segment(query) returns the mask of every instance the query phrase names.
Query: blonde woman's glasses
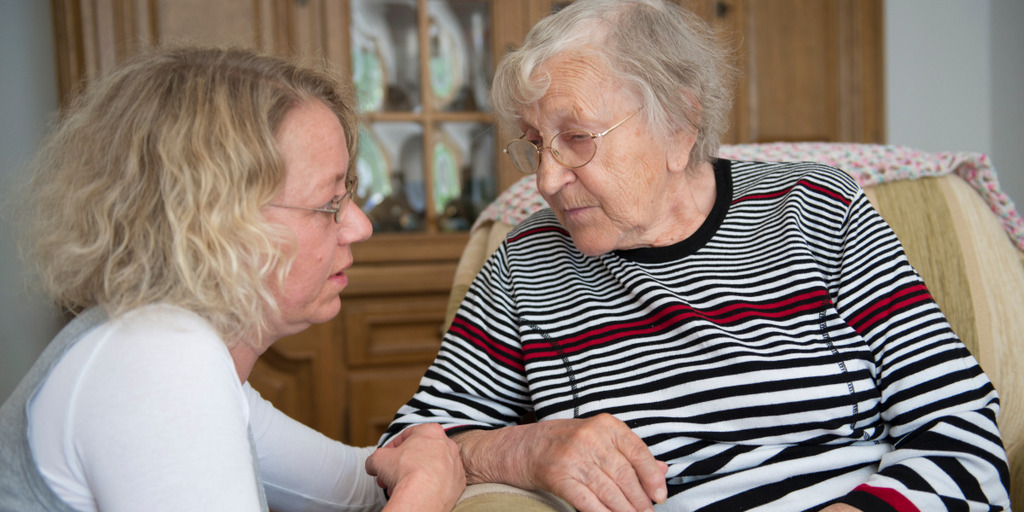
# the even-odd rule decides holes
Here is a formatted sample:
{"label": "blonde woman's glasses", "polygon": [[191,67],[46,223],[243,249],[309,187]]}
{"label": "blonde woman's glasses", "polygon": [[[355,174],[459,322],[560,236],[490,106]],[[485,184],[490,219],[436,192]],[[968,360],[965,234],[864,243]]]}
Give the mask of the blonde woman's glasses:
{"label": "blonde woman's glasses", "polygon": [[554,136],[549,146],[540,147],[533,141],[523,138],[514,139],[507,144],[504,153],[508,154],[516,168],[524,174],[535,174],[539,168],[542,150],[548,149],[556,161],[567,168],[574,169],[584,166],[592,160],[596,153],[597,147],[597,139],[603,137],[626,122],[640,111],[643,106],[601,133],[596,133],[581,129],[567,130],[559,133]]}
{"label": "blonde woman's glasses", "polygon": [[268,206],[291,209],[319,212],[331,214],[335,223],[340,223],[344,217],[346,211],[354,196],[357,186],[356,180],[346,180],[346,191],[344,195],[334,197],[325,207],[315,208],[275,204],[269,204]]}

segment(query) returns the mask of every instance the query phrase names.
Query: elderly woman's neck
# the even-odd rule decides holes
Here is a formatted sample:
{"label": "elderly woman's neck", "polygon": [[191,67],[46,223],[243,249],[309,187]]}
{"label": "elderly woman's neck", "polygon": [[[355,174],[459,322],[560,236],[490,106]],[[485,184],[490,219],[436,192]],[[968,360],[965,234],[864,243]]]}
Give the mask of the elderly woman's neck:
{"label": "elderly woman's neck", "polygon": [[672,245],[690,237],[701,227],[711,213],[717,198],[717,186],[713,164],[705,162],[676,175],[665,197],[674,198],[671,202],[667,214],[668,222],[662,225],[661,236],[655,239],[652,245],[656,247]]}
{"label": "elderly woman's neck", "polygon": [[695,211],[699,213],[704,220],[708,216],[713,208],[717,198],[717,186],[713,164],[709,162],[704,162],[699,164],[693,169],[688,169],[685,175],[689,197],[689,201]]}

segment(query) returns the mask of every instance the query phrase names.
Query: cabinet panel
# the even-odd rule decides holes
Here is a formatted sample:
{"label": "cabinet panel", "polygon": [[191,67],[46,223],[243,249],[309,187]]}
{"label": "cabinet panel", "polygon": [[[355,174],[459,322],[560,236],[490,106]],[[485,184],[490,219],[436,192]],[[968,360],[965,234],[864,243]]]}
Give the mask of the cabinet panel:
{"label": "cabinet panel", "polygon": [[747,64],[750,135],[753,141],[762,142],[787,141],[838,141],[838,97],[837,76],[838,50],[835,39],[837,22],[834,2],[803,2],[799,0],[759,0],[748,4],[746,14],[756,21],[747,30]]}
{"label": "cabinet panel", "polygon": [[147,47],[186,42],[204,44],[249,47],[280,55],[313,57],[332,66],[340,73],[347,73],[348,44],[345,36],[348,20],[347,12],[342,9],[347,3],[331,0],[280,1],[276,0],[107,0],[51,0],[59,87],[62,105],[66,105],[86,81],[94,79],[124,59]]}
{"label": "cabinet panel", "polygon": [[397,410],[412,397],[424,372],[424,366],[412,366],[410,367],[397,367],[384,370],[354,371],[349,377],[349,441],[353,445],[363,446],[376,444],[394,417]]}
{"label": "cabinet panel", "polygon": [[384,298],[353,301],[343,308],[343,321],[346,327],[346,337],[347,361],[351,367],[408,363],[428,363],[432,361],[440,345],[441,326],[444,321],[447,299],[446,292],[417,298]]}
{"label": "cabinet panel", "polygon": [[251,0],[220,0],[216,2],[201,0],[158,0],[146,3],[139,2],[137,23],[142,29],[149,25],[152,29],[143,33],[149,41],[185,40],[201,44],[229,44],[248,47],[267,48],[267,42],[260,32],[260,28],[273,26],[272,23],[260,22],[273,14],[269,7],[269,2],[255,2]]}
{"label": "cabinet panel", "polygon": [[278,340],[258,359],[248,380],[252,387],[284,413],[322,432],[330,438],[341,440],[346,436],[344,421],[346,385],[341,355],[340,340],[332,322],[312,326],[301,333]]}

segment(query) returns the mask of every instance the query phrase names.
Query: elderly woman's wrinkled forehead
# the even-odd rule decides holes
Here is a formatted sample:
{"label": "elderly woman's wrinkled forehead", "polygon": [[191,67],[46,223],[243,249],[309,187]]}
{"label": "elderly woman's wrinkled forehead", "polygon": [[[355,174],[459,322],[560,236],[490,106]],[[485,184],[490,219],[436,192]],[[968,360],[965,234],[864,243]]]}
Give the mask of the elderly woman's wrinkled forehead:
{"label": "elderly woman's wrinkled forehead", "polygon": [[524,85],[522,99],[527,100],[519,104],[516,109],[517,117],[522,117],[524,113],[540,108],[545,110],[554,109],[562,111],[582,108],[593,110],[601,107],[610,99],[620,100],[628,96],[630,101],[634,95],[630,87],[613,73],[607,61],[600,52],[590,47],[585,47],[559,53],[536,65]]}

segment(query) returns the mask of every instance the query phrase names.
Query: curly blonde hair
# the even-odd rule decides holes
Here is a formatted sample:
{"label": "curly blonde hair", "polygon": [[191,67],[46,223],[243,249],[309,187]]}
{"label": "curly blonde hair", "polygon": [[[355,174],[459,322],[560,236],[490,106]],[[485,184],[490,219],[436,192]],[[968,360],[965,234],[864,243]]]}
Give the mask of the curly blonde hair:
{"label": "curly blonde hair", "polygon": [[[244,337],[255,346],[276,304],[269,290],[287,274],[293,252],[283,231],[267,222],[261,212],[283,186],[286,171],[274,137],[286,114],[303,102],[320,101],[335,113],[344,129],[349,155],[355,155],[358,120],[351,85],[321,70],[243,49],[179,47],[151,51],[127,62],[90,87],[71,107],[34,160],[27,208],[25,258],[37,270],[45,291],[59,306],[75,312],[98,304],[112,316],[151,303],[169,303],[192,311],[207,319],[229,344]],[[354,173],[354,157],[347,172]]]}

